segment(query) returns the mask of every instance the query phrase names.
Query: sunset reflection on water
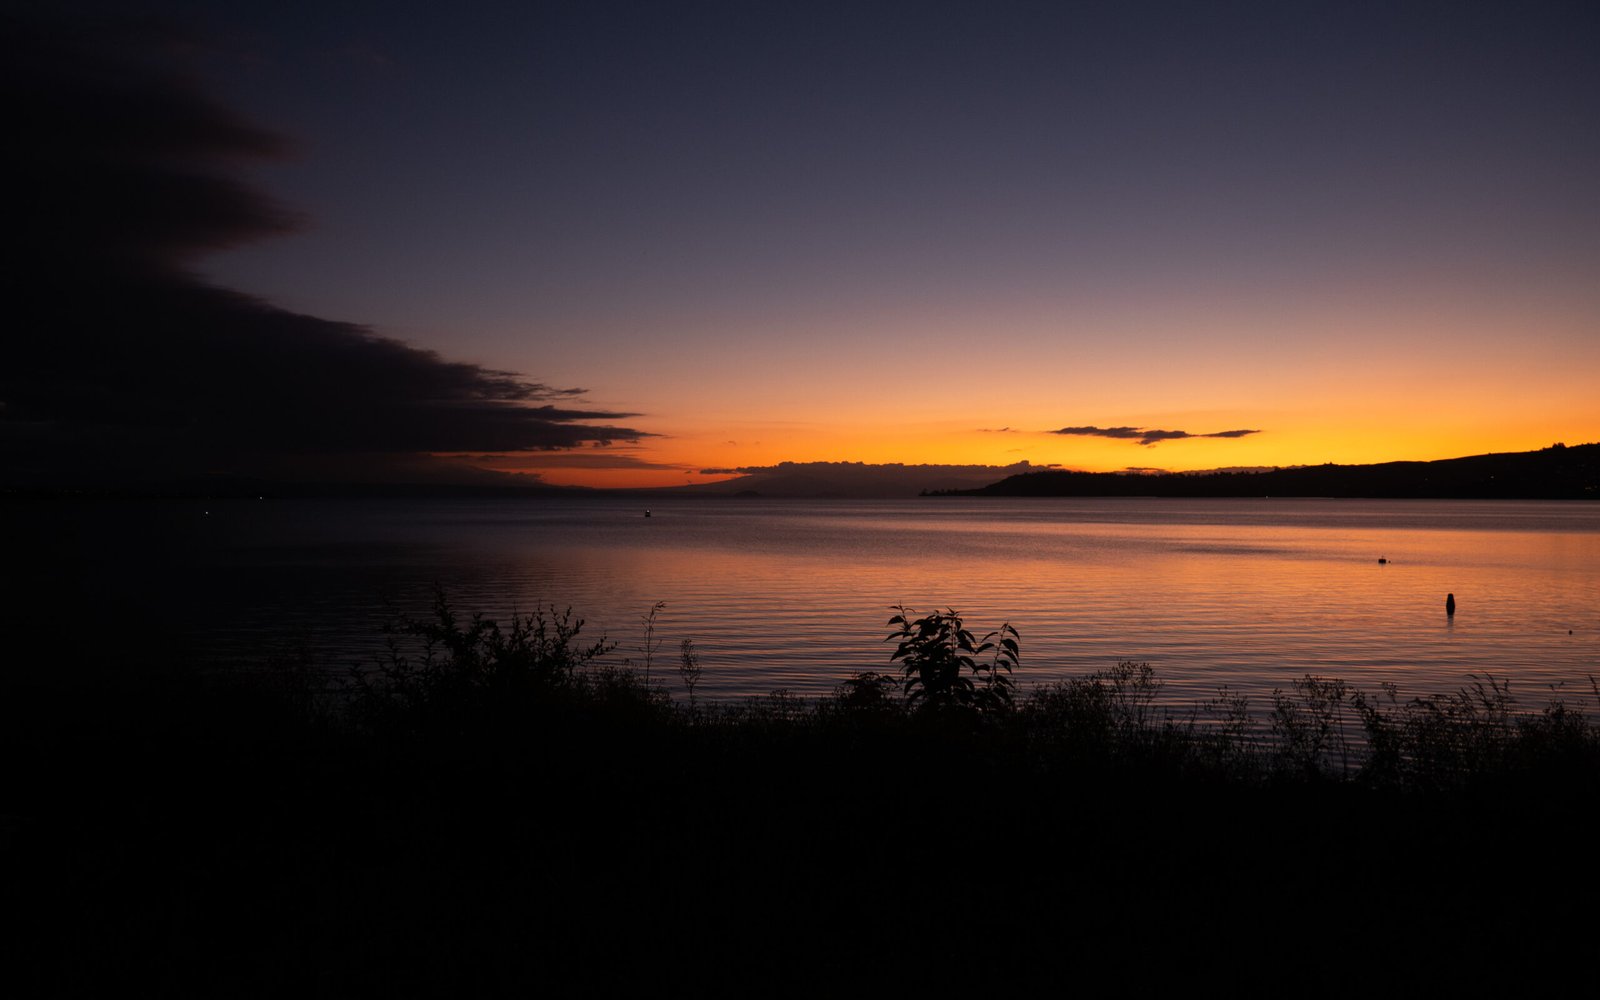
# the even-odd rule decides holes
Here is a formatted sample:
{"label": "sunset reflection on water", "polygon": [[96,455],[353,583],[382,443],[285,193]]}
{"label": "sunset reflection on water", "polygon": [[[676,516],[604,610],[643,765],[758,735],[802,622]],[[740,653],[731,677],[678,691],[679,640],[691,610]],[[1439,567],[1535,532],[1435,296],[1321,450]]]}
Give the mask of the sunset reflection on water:
{"label": "sunset reflection on water", "polygon": [[[1276,500],[1006,500],[948,498],[895,501],[652,500],[653,516],[624,501],[316,501],[224,509],[214,547],[211,646],[220,650],[291,624],[306,630],[334,656],[369,655],[379,593],[421,612],[437,579],[460,608],[498,615],[551,603],[576,609],[588,631],[620,643],[613,658],[638,657],[639,617],[656,601],[667,602],[659,630],[670,648],[691,637],[703,656],[701,694],[726,699],[781,689],[821,695],[853,671],[888,668],[888,606],[958,609],[980,633],[1009,620],[1022,634],[1021,686],[1101,669],[1123,660],[1149,661],[1177,701],[1205,700],[1222,684],[1260,696],[1307,674],[1342,677],[1365,688],[1393,680],[1407,696],[1455,689],[1473,673],[1512,678],[1514,694],[1535,702],[1558,683],[1568,695],[1588,692],[1587,675],[1600,673],[1600,510],[1581,504]],[[1447,592],[1460,603],[1453,620],[1443,612]]]}

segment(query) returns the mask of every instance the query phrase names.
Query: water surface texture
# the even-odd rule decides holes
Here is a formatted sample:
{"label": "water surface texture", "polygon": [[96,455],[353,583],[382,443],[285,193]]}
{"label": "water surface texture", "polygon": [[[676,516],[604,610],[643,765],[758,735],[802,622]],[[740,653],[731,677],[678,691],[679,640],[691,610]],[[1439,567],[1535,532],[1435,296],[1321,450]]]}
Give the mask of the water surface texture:
{"label": "water surface texture", "polygon": [[[301,644],[331,665],[369,657],[380,647],[383,602],[425,612],[436,581],[459,608],[499,616],[554,603],[586,619],[585,633],[617,641],[613,661],[640,660],[641,615],[662,600],[654,670],[676,685],[671,669],[681,638],[694,639],[705,667],[698,694],[729,699],[785,688],[800,694],[824,694],[852,671],[889,668],[886,620],[894,603],[920,610],[954,607],[979,634],[1008,621],[1022,633],[1021,686],[1131,660],[1149,661],[1178,700],[1204,700],[1222,684],[1260,696],[1306,674],[1342,677],[1368,689],[1393,680],[1405,695],[1452,691],[1474,673],[1509,678],[1524,705],[1540,704],[1555,684],[1569,697],[1589,692],[1588,675],[1600,675],[1600,506],[1541,502],[927,498],[901,501],[791,501],[702,498],[642,501],[606,500],[316,500],[146,504],[114,515],[125,531],[170,532],[183,539],[167,571],[182,581],[184,627],[205,655],[223,660]],[[1444,613],[1447,592],[1459,602],[1453,619]]]}

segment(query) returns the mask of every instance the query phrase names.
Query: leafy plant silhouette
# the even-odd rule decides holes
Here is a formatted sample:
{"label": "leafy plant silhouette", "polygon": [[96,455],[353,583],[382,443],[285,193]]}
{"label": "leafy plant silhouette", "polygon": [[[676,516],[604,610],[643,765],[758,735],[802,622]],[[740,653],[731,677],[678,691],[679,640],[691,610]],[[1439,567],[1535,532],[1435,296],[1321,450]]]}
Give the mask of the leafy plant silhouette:
{"label": "leafy plant silhouette", "polygon": [[899,641],[890,662],[900,661],[907,702],[913,708],[925,710],[967,709],[983,712],[1010,708],[1015,684],[1011,675],[1020,658],[1018,633],[1008,622],[978,641],[965,626],[960,614],[951,608],[913,619],[914,611],[898,604],[888,624],[899,628],[884,639]]}

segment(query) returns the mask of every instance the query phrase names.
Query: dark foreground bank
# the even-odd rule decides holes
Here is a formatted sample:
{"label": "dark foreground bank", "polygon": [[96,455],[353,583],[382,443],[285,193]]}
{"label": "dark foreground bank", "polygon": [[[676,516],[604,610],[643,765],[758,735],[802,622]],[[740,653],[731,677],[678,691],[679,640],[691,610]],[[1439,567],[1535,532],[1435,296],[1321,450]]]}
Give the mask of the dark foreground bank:
{"label": "dark foreground bank", "polygon": [[[606,651],[552,615],[493,629],[444,614],[403,624],[393,658],[349,680],[291,661],[246,677],[111,661],[63,645],[55,672],[14,672],[6,683],[1,844],[11,923],[5,966],[25,995],[155,990],[245,995],[657,990],[676,984],[702,991],[794,994],[819,988],[1045,984],[1056,990],[1145,993],[1157,988],[1341,995],[1395,985],[1541,988],[1584,974],[1592,958],[1597,872],[1588,814],[1600,789],[1600,736],[1575,705],[1519,706],[1493,681],[1423,703],[1311,679],[1256,710],[1228,700],[1177,715],[1162,711],[1149,670],[1133,664],[1032,693],[994,692],[993,679],[942,689],[932,647],[913,649],[913,703],[897,677],[855,675],[821,704],[774,696],[735,706],[691,705],[606,664]],[[653,665],[676,682],[680,656]]]}

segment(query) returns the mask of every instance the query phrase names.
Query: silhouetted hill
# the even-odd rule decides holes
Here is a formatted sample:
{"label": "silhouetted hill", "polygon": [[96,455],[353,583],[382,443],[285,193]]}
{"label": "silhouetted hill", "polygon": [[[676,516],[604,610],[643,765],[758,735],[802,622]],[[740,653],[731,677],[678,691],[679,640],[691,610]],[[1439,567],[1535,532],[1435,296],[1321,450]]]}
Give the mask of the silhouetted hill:
{"label": "silhouetted hill", "polygon": [[979,489],[946,491],[929,495],[1236,497],[1282,496],[1291,497],[1480,499],[1600,499],[1600,444],[1593,443],[1569,447],[1560,444],[1534,452],[1489,454],[1426,462],[1394,462],[1370,465],[1321,465],[1256,472],[1222,472],[1166,475],[1049,471],[1017,475]]}
{"label": "silhouetted hill", "polygon": [[708,470],[704,472],[737,473],[740,478],[673,488],[661,492],[676,495],[735,495],[756,493],[765,498],[857,499],[874,498],[909,498],[922,492],[968,490],[985,486],[1001,476],[1033,471],[1039,467],[1024,461],[1005,466],[842,462],[784,462],[771,466]]}

